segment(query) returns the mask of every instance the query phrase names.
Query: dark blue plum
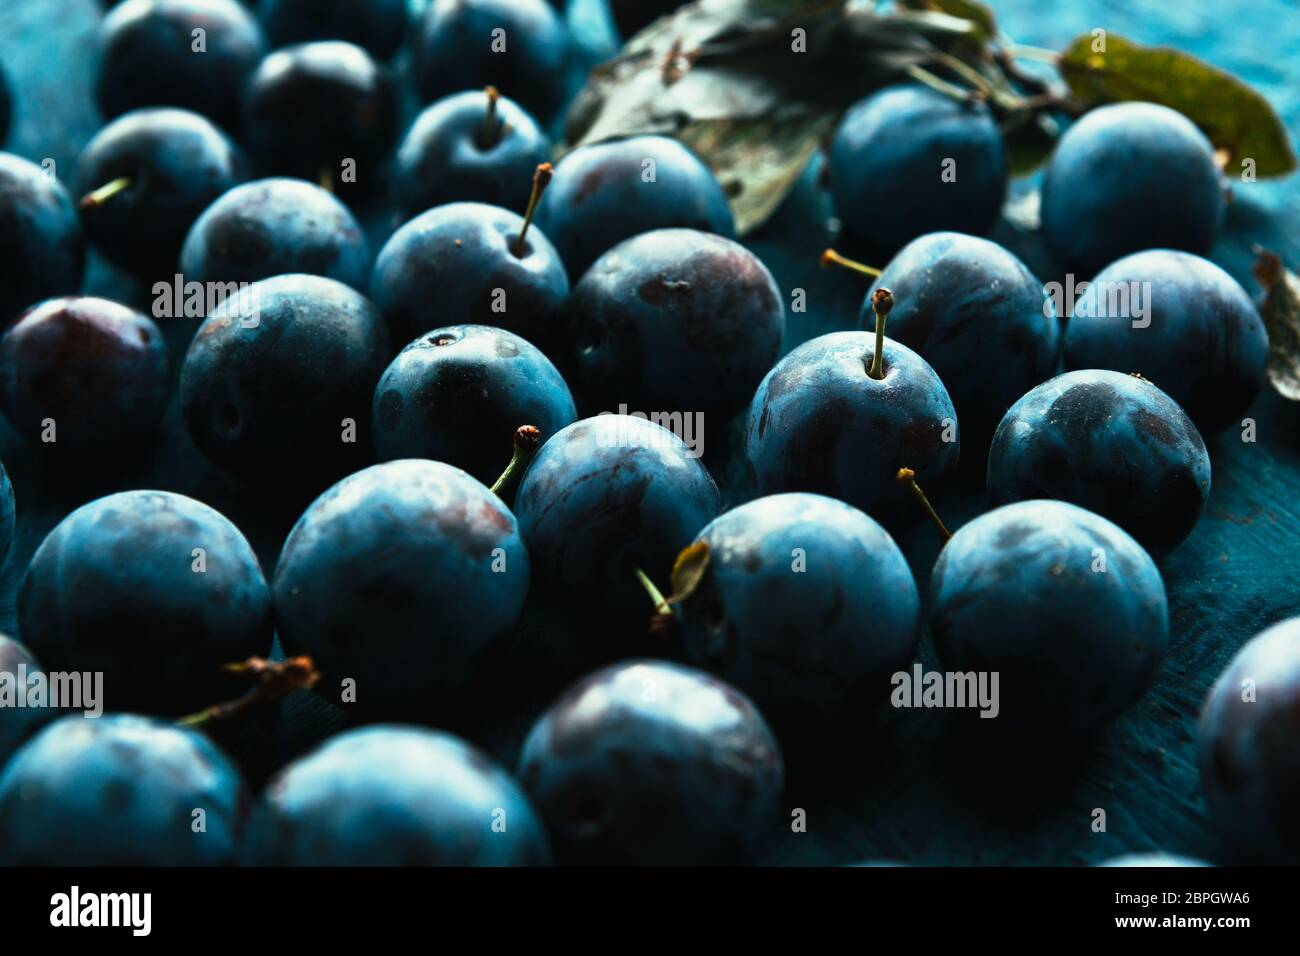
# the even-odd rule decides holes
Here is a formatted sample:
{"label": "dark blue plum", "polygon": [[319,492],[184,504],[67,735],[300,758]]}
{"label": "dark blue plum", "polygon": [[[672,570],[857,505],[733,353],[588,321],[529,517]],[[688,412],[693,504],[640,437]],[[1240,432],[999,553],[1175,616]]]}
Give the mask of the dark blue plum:
{"label": "dark blue plum", "polygon": [[84,449],[145,441],[157,431],[170,395],[170,368],[166,344],[159,328],[149,317],[125,305],[93,297],[49,299],[21,315],[0,337],[0,410],[19,434],[51,451]]}
{"label": "dark blue plum", "polygon": [[5,263],[5,276],[0,285],[0,328],[22,310],[52,296],[76,294],[81,288],[84,260],[84,246],[75,208],[64,187],[37,165],[12,154],[0,153],[0,262]]}
{"label": "dark blue plum", "polygon": [[0,147],[4,144],[10,129],[12,110],[12,97],[7,76],[0,64]]}
{"label": "dark blue plum", "polygon": [[461,467],[485,485],[492,485],[511,458],[513,435],[519,426],[534,425],[544,441],[577,419],[569,389],[553,364],[535,347],[515,334],[489,326],[462,325],[433,330],[405,347],[383,374],[373,396],[373,425],[376,450],[383,459],[428,458]]}
{"label": "dark blue plum", "polygon": [[0,866],[216,866],[234,864],[248,801],[238,771],[214,745],[198,733],[137,716],[113,714],[92,720],[72,715],[56,721],[20,749],[0,774]]}
{"label": "dark blue plum", "polygon": [[415,30],[413,71],[420,96],[428,102],[465,89],[491,85],[509,91],[528,111],[548,122],[564,102],[570,41],[563,21],[545,0],[432,0]]}
{"label": "dark blue plum", "polygon": [[456,737],[439,731],[398,725],[379,725],[342,733],[281,771],[269,784],[250,819],[244,859],[255,866],[527,866],[549,864],[550,854],[545,833],[530,802],[517,783],[488,756]]}
{"label": "dark blue plum", "polygon": [[527,231],[521,256],[513,248],[525,223],[521,215],[487,204],[462,202],[433,208],[402,226],[386,243],[375,262],[370,296],[388,320],[395,343],[406,344],[426,332],[443,326],[474,323],[506,328],[549,352],[559,315],[570,290],[562,263],[550,241],[535,226]]}
{"label": "dark blue plum", "polygon": [[327,191],[311,183],[291,178],[271,178],[240,185],[221,196],[198,217],[187,235],[181,253],[181,270],[187,282],[221,283],[252,282],[283,274],[302,273],[325,276],[364,292],[369,274],[369,248],[361,226],[345,205]]}
{"label": "dark blue plum", "polygon": [[1049,249],[1062,265],[1086,278],[1111,261],[1142,249],[1171,248],[1203,253],[1209,250],[1225,216],[1226,189],[1209,140],[1187,117],[1167,107],[1142,101],[1105,105],[1089,112],[1062,135],[1048,164],[1042,185],[1041,230]]}
{"label": "dark blue plum", "polygon": [[1078,300],[1066,330],[1064,352],[1066,369],[1108,369],[1142,374],[1179,404],[1203,434],[1212,435],[1239,421],[1264,384],[1269,344],[1263,321],[1248,294],[1229,274],[1212,262],[1190,253],[1168,250],[1149,250],[1121,258],[1098,273]]}
{"label": "dark blue plum", "polygon": [[1300,864],[1300,753],[1295,745],[1300,736],[1300,618],[1292,618],[1266,629],[1243,646],[1212,688],[1199,724],[1199,758],[1201,785],[1212,820],[1231,838],[1230,853],[1237,861],[1282,864]]}
{"label": "dark blue plum", "polygon": [[4,466],[0,463],[0,563],[4,559],[13,541],[16,519],[16,506],[15,495],[11,481]]}
{"label": "dark blue plum", "polygon": [[544,443],[525,475],[515,499],[515,511],[538,578],[550,589],[578,596],[589,605],[622,608],[648,606],[648,599],[638,583],[638,569],[661,586],[666,586],[676,556],[719,511],[719,491],[705,467],[676,434],[657,424],[635,416],[603,414],[572,424]]}
{"label": "dark blue plum", "polygon": [[779,746],[760,713],[746,697],[728,685],[702,672],[661,661],[637,660],[610,667],[589,676],[570,688],[533,726],[520,753],[518,776],[545,822],[559,863],[610,865],[734,864],[750,861],[778,823],[785,775]]}
{"label": "dark blue plum", "polygon": [[459,201],[483,202],[523,214],[529,201],[534,170],[550,158],[551,144],[532,116],[512,100],[498,95],[493,87],[488,92],[466,91],[445,97],[430,105],[417,117],[397,150],[392,175],[393,195],[400,214],[407,219],[436,206]]}
{"label": "dark blue plum", "polygon": [[272,47],[280,47],[308,41],[336,39],[348,41],[364,48],[377,59],[386,60],[392,57],[401,45],[407,22],[407,0],[370,0],[362,4],[354,0],[263,0],[258,8],[260,21]]}
{"label": "dark blue plum", "polygon": [[[397,137],[398,109],[395,84],[386,67],[377,64],[363,48],[347,42],[331,40],[300,44],[271,52],[260,64],[248,81],[244,105],[244,136],[250,152],[266,171],[329,184],[341,193],[380,184],[385,173],[384,163]],[[355,162],[355,168],[345,170],[344,162]]]}
{"label": "dark blue plum", "polygon": [[[99,61],[95,95],[104,117],[113,118],[134,109],[152,106],[178,106],[203,114],[229,131],[238,129],[240,96],[244,84],[265,53],[265,40],[260,27],[247,8],[234,0],[126,0],[107,14],[100,25],[97,42]],[[204,49],[197,49],[194,30],[204,30]]]}
{"label": "dark blue plum", "polygon": [[269,653],[272,637],[270,595],[255,554],[239,530],[221,514],[199,501],[171,492],[142,490],[118,493],[84,504],[56,526],[38,548],[24,578],[18,600],[19,635],[50,671],[102,671],[105,697],[113,707],[169,716],[194,713],[205,706],[238,696],[241,687],[221,671],[222,665]]}
{"label": "dark blue plum", "polygon": [[873,251],[892,252],[918,236],[946,229],[980,235],[992,226],[999,213],[1007,187],[1008,167],[1002,134],[990,109],[983,102],[962,102],[921,84],[906,83],[883,88],[849,108],[832,140],[829,156],[830,186],[835,209],[845,231],[860,238]]}
{"label": "dark blue plum", "polygon": [[1054,374],[1060,357],[1061,327],[1042,284],[1016,256],[994,242],[960,233],[940,232],[922,236],[908,243],[887,265],[862,304],[861,321],[868,330],[875,328],[870,295],[883,286],[892,292],[895,303],[888,317],[890,336],[920,354],[941,378],[959,415],[967,447],[984,446],[1009,406],[1028,390]]}
{"label": "dark blue plum", "polygon": [[709,546],[705,577],[681,605],[684,639],[690,657],[753,697],[761,706],[830,717],[857,696],[885,698],[891,674],[907,667],[915,654],[919,631],[919,595],[908,563],[890,535],[868,515],[842,502],[819,495],[792,493],[759,498],[718,516],[696,538]]}
{"label": "dark blue plum", "polygon": [[109,123],[90,141],[78,159],[73,192],[82,198],[79,205],[82,225],[87,240],[109,261],[128,271],[147,278],[170,279],[177,266],[181,246],[192,223],[218,197],[244,180],[247,169],[241,152],[229,138],[206,118],[191,111],[172,108],[152,108],[133,111]]}
{"label": "dark blue plum", "polygon": [[994,504],[1039,498],[1066,500],[1111,519],[1135,537],[1148,551],[1159,556],[1169,552],[1190,534],[1206,504],[1211,486],[1211,463],[1205,444],[1191,420],[1163,391],[1139,377],[1106,370],[1084,370],[1063,374],[1030,391],[1007,412],[992,441],[986,483]]}
{"label": "dark blue plum", "polygon": [[404,460],[373,466],[344,479],[320,496],[304,513],[288,536],[276,567],[273,584],[278,633],[288,654],[310,654],[324,674],[324,686],[338,687],[341,680],[354,679],[356,706],[372,713],[439,704],[438,696],[458,690],[482,659],[511,631],[521,611],[529,583],[529,560],[514,516],[487,488],[457,467],[425,460]]}
{"label": "dark blue plum", "polygon": [[744,406],[780,353],[786,315],[780,290],[761,260],[738,242],[690,229],[662,229],[630,238],[601,255],[577,284],[564,311],[572,366],[583,397],[609,411],[624,403],[633,409],[731,413]]}
{"label": "dark blue plum", "polygon": [[1152,683],[1168,650],[1168,609],[1164,583],[1152,558],[1128,533],[1105,518],[1063,501],[1035,500],[1010,504],[986,513],[960,528],[939,554],[929,585],[929,630],[945,671],[999,674],[999,716],[1018,729],[1090,733],[1112,720],[1138,699]]}
{"label": "dark blue plum", "polygon": [[8,759],[23,743],[40,729],[60,715],[60,710],[49,705],[48,697],[41,706],[31,706],[37,702],[32,696],[41,692],[42,685],[49,691],[41,665],[26,647],[6,635],[0,634],[0,770],[4,767]]}
{"label": "dark blue plum", "polygon": [[901,521],[910,522],[918,513],[909,491],[895,480],[899,468],[911,468],[926,491],[939,487],[955,473],[959,454],[957,416],[943,383],[924,359],[905,346],[886,338],[883,353],[883,379],[874,379],[868,374],[875,352],[875,336],[866,332],[837,332],[814,338],[790,352],[762,379],[748,411],[745,438],[745,453],[760,495],[800,490],[836,497],[863,510],[891,528]]}
{"label": "dark blue plum", "polygon": [[374,388],[392,355],[386,324],[376,308],[359,292],[334,280],[311,275],[284,275],[254,283],[244,294],[228,298],[207,317],[190,344],[180,375],[180,405],[189,433],[202,452],[218,465],[246,478],[284,481],[308,473],[327,476],[327,483],[371,461],[371,439],[367,431]]}
{"label": "dark blue plum", "polygon": [[662,136],[634,136],[580,147],[565,156],[556,167],[554,179],[538,207],[538,222],[558,250],[571,278],[576,282],[601,254],[624,240],[655,229],[690,228],[733,239],[736,231],[725,193],[707,165],[680,141]]}

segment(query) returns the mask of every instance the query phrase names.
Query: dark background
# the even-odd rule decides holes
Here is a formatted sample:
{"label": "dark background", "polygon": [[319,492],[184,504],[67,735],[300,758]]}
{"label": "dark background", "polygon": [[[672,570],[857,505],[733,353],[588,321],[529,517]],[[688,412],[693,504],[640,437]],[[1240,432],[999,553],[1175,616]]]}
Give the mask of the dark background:
{"label": "dark background", "polygon": [[[1227,863],[1229,857],[1210,826],[1197,786],[1195,720],[1209,686],[1242,642],[1267,625],[1300,612],[1296,555],[1300,518],[1300,419],[1296,408],[1266,391],[1249,413],[1258,421],[1258,443],[1246,445],[1232,428],[1209,442],[1214,462],[1213,491],[1207,512],[1191,538],[1163,563],[1173,623],[1170,653],[1158,683],[1138,705],[1090,743],[1058,741],[1004,751],[972,740],[947,712],[891,711],[818,729],[782,743],[799,765],[790,782],[790,805],[808,811],[808,832],[778,839],[767,862],[838,863],[875,858],[930,864],[1080,864],[1122,853],[1161,849]],[[1176,45],[1237,74],[1267,96],[1296,138],[1300,123],[1300,7],[1288,0],[1157,0],[1102,2],[1010,0],[993,4],[1003,30],[1018,42],[1056,48],[1098,26],[1143,43]],[[141,459],[119,460],[109,451],[101,465],[72,472],[46,460],[0,423],[0,456],[13,479],[18,501],[18,532],[0,576],[0,629],[14,632],[16,592],[31,554],[47,532],[73,508],[103,494],[128,488],[162,488],[192,495],[223,511],[250,537],[269,575],[285,533],[297,512],[276,499],[277,476],[242,486],[205,463],[187,438],[173,403],[162,440]],[[93,33],[101,11],[96,0],[0,0],[0,56],[17,89],[15,126],[6,148],[37,162],[51,156],[66,182],[81,147],[101,124],[92,96]],[[513,649],[459,729],[510,763],[530,720],[584,664],[609,655],[589,643],[600,638],[601,622],[573,623],[582,610],[531,608]],[[775,219],[749,240],[787,293],[797,286],[808,291],[808,312],[789,316],[786,350],[818,333],[852,326],[864,285],[851,275],[818,269],[818,253],[836,238],[827,228],[829,210],[812,169]],[[1227,229],[1211,255],[1253,294],[1259,291],[1249,272],[1254,242],[1280,252],[1292,268],[1300,267],[1300,176],[1278,182],[1236,183]],[[301,698],[293,703],[278,745],[291,753],[339,722],[338,715]],[[152,297],[92,257],[85,290],[148,307]],[[993,235],[1019,253],[1045,281],[1058,276],[1031,233],[1005,221]],[[586,50],[610,49],[599,0],[577,0],[570,17]],[[923,526],[903,542],[923,584],[937,545]],[[955,527],[979,510],[974,490],[937,504]],[[177,360],[194,327],[180,321],[165,328]],[[366,215],[377,247],[391,225],[384,209]],[[724,462],[714,468],[733,502],[740,495]],[[1107,811],[1107,833],[1090,831],[1094,807]],[[1032,180],[1016,184],[1016,196],[1032,191]]]}

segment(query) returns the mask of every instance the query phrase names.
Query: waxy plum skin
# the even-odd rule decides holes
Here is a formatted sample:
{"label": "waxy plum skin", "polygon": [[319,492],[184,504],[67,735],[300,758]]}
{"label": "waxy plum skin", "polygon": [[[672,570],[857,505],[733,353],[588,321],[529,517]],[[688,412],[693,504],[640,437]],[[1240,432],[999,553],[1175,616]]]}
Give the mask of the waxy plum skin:
{"label": "waxy plum skin", "polygon": [[[331,279],[310,275],[281,275],[257,282],[223,302],[209,314],[192,339],[180,373],[180,405],[189,434],[210,461],[249,480],[282,474],[319,482],[314,490],[373,461],[368,424],[373,391],[392,354],[387,326],[379,312],[359,291]],[[353,424],[350,442],[343,440],[348,421]]]}
{"label": "waxy plum skin", "polygon": [[586,145],[570,152],[556,165],[554,178],[538,206],[537,221],[558,250],[572,281],[576,283],[601,255],[624,240],[656,229],[687,228],[731,238],[735,236],[734,220],[723,189],[707,165],[683,143],[665,136],[641,135]]}
{"label": "waxy plum skin", "polygon": [[287,653],[310,655],[328,682],[355,680],[357,705],[371,713],[395,713],[414,706],[435,707],[461,687],[491,648],[512,630],[520,614],[529,585],[530,563],[515,517],[496,496],[467,473],[446,463],[410,458],[371,466],[336,483],[307,508],[285,541],[271,581],[278,633]]}
{"label": "waxy plum skin", "polygon": [[371,268],[368,242],[355,216],[334,195],[312,183],[297,179],[280,177],[247,182],[224,193],[201,213],[187,235],[181,249],[180,270],[187,283],[250,283],[280,275],[300,273],[325,276],[364,292]]}
{"label": "waxy plum skin", "polygon": [[[0,706],[0,770],[11,756],[29,737],[62,714],[56,707],[47,706],[32,706],[29,695],[26,706]],[[35,694],[44,674],[43,668],[27,647],[8,636],[0,634],[0,682],[11,685],[14,694]],[[25,668],[27,680],[24,687],[19,680],[20,667]]]}
{"label": "waxy plum skin", "polygon": [[[91,720],[76,714],[57,719],[21,748],[0,771],[0,865],[104,867],[141,866],[218,866],[234,864],[249,799],[236,767],[202,734],[156,720],[125,714],[107,714]],[[203,829],[195,829],[196,810],[203,813]]]}
{"label": "waxy plum skin", "polygon": [[1232,858],[1242,862],[1284,864],[1300,863],[1300,756],[1295,747],[1300,706],[1300,618],[1291,618],[1269,627],[1244,644],[1211,689],[1198,728],[1200,779],[1210,816],[1229,839]]}
{"label": "waxy plum skin", "polygon": [[990,240],[954,232],[935,232],[913,239],[890,260],[865,296],[859,315],[860,327],[871,332],[875,324],[870,298],[879,288],[889,288],[894,300],[886,328],[890,337],[917,352],[933,368],[950,394],[970,448],[985,444],[1005,412],[1020,396],[1056,373],[1062,340],[1061,324],[1040,280],[1015,255]]}
{"label": "waxy plum skin", "polygon": [[829,150],[830,187],[836,213],[846,230],[876,251],[891,253],[918,236],[944,229],[977,235],[987,232],[997,218],[1007,188],[1008,168],[1004,143],[992,113],[984,103],[962,103],[921,84],[907,83],[882,88],[849,108],[836,131]]}
{"label": "waxy plum skin", "polygon": [[538,427],[543,442],[577,419],[573,398],[560,373],[541,351],[512,332],[487,326],[461,325],[432,330],[407,346],[386,369],[374,390],[372,418],[376,449],[381,459],[427,458],[455,465],[489,486],[501,475],[511,457],[514,432],[522,425]]}
{"label": "waxy plum skin", "polygon": [[[260,26],[248,9],[234,0],[128,0],[108,12],[100,24],[97,40],[99,59],[95,95],[102,114],[110,119],[139,107],[176,106],[202,113],[231,133],[238,131],[241,87],[265,54],[266,41]],[[197,29],[204,30],[204,51],[195,53],[193,33]]]}
{"label": "waxy plum skin", "polygon": [[960,528],[939,554],[930,579],[928,622],[938,656],[946,671],[999,673],[1002,716],[1016,728],[1045,727],[1083,735],[1095,731],[1127,709],[1153,682],[1169,645],[1169,614],[1164,582],[1152,558],[1129,534],[1107,519],[1065,501],[1035,500],[1014,503],[989,511]]}
{"label": "waxy plum skin", "polygon": [[389,70],[360,47],[337,39],[298,44],[272,51],[250,76],[243,100],[243,140],[264,171],[321,182],[342,194],[380,182],[398,132],[399,109],[397,88]]}
{"label": "waxy plum skin", "polygon": [[466,91],[446,96],[427,107],[413,122],[395,153],[391,187],[399,213],[408,220],[433,207],[459,201],[482,202],[523,215],[530,199],[532,179],[537,166],[550,160],[551,143],[532,116],[513,100],[501,95],[496,102],[497,140],[486,148],[481,141],[489,99],[484,91]]}
{"label": "waxy plum skin", "polygon": [[247,165],[241,149],[208,118],[188,110],[165,107],[135,109],[110,122],[93,137],[77,159],[73,192],[82,197],[120,178],[131,179],[131,184],[105,202],[80,207],[80,219],[86,238],[103,257],[132,273],[147,279],[170,279],[175,271],[182,244],[194,220],[216,199],[246,179]]}
{"label": "waxy plum skin", "polygon": [[451,734],[417,727],[384,724],[348,731],[326,741],[321,747],[283,769],[270,783],[251,815],[243,856],[245,864],[259,866],[542,866],[551,861],[546,835],[529,800],[517,783],[486,755]]}
{"label": "waxy plum skin", "polygon": [[48,299],[22,314],[0,337],[0,408],[11,425],[28,441],[52,452],[140,444],[154,435],[163,416],[171,390],[170,365],[163,333],[148,316],[120,303],[93,297]]}
{"label": "waxy plum skin", "polygon": [[506,328],[552,355],[557,323],[569,293],[569,283],[559,256],[545,234],[534,225],[527,232],[521,255],[514,250],[525,220],[515,212],[483,203],[458,202],[432,208],[401,226],[384,245],[375,261],[369,295],[386,317],[395,343],[402,347],[432,329],[470,323]]}
{"label": "waxy plum skin", "polygon": [[[419,94],[426,102],[469,88],[482,88],[490,83],[512,96],[543,122],[548,122],[563,103],[570,41],[564,22],[544,0],[433,0],[413,31],[413,74]],[[504,31],[505,49],[494,48],[498,30]]]}
{"label": "waxy plum skin", "polygon": [[22,311],[48,298],[75,295],[81,288],[85,256],[84,242],[75,207],[63,184],[47,174],[43,168],[16,155],[0,152],[0,224],[0,261],[6,262],[6,279],[0,286],[0,327],[8,323]]}
{"label": "waxy plum skin", "polygon": [[378,60],[388,60],[399,50],[406,29],[408,13],[406,0],[371,0],[363,5],[351,0],[261,0],[257,9],[258,17],[273,49],[314,40],[341,39],[362,47]]}
{"label": "waxy plum skin", "polygon": [[663,661],[634,660],[598,671],[575,684],[536,722],[523,745],[517,775],[546,823],[558,863],[614,865],[732,864],[751,860],[778,819],[785,771],[779,747],[761,714],[742,693],[700,671]]}
{"label": "waxy plum skin", "polygon": [[920,483],[930,494],[956,473],[960,443],[956,412],[945,387],[931,367],[914,351],[886,336],[883,347],[883,379],[876,380],[867,374],[875,351],[875,335],[865,332],[834,332],[813,339],[789,352],[762,380],[746,414],[745,453],[759,495],[800,490],[839,498],[889,526],[918,515],[910,492],[895,480],[899,468],[913,468]]}
{"label": "waxy plum skin", "polygon": [[1049,248],[1061,264],[1086,280],[1108,263],[1142,249],[1171,248],[1202,254],[1209,250],[1226,214],[1226,191],[1210,141],[1186,116],[1165,106],[1141,101],[1104,105],[1089,111],[1062,135],[1047,166],[1042,185],[1041,232]]}
{"label": "waxy plum skin", "polygon": [[1146,379],[1107,370],[1079,370],[1058,376],[1030,391],[1007,412],[994,437],[988,463],[987,484],[991,502],[999,505],[1018,500],[1048,498],[1068,501],[1107,517],[1124,528],[1154,555],[1161,556],[1173,549],[1192,532],[1208,501],[1211,485],[1211,462],[1204,441],[1189,418],[1173,400]]}
{"label": "waxy plum skin", "polygon": [[103,672],[105,696],[113,708],[166,716],[182,716],[237,696],[242,684],[222,674],[221,666],[269,653],[272,641],[271,600],[259,563],[247,540],[228,519],[204,503],[173,492],[140,490],[107,495],[80,507],[58,524],[37,547],[17,598],[20,638],[50,671]]}
{"label": "waxy plum skin", "polygon": [[679,552],[719,511],[719,490],[705,467],[672,432],[640,417],[604,414],[570,424],[542,446],[521,482],[514,504],[521,532],[528,545],[536,577],[542,586],[598,606],[625,608],[649,605],[635,575],[638,568],[663,587]]}
{"label": "waxy plum skin", "polygon": [[784,332],[785,312],[780,290],[760,259],[739,243],[693,229],[662,229],[632,237],[602,254],[576,285],[565,310],[574,378],[587,399],[609,411],[622,405],[635,409],[730,413],[742,408],[778,357]]}
{"label": "waxy plum skin", "polygon": [[690,658],[749,695],[762,706],[824,716],[834,715],[859,693],[884,699],[891,674],[908,666],[916,651],[919,632],[920,601],[912,573],[899,547],[877,522],[848,504],[819,495],[792,492],[755,499],[722,514],[703,529],[696,540],[708,546],[708,562],[703,580],[681,605],[683,639]]}
{"label": "waxy plum skin", "polygon": [[[1203,435],[1213,435],[1239,421],[1265,383],[1269,337],[1258,311],[1245,290],[1221,267],[1192,253],[1158,248],[1128,255],[1099,271],[1076,304],[1065,331],[1064,362],[1066,370],[1097,368],[1139,373],[1160,388],[1182,407]],[[1129,315],[1111,314],[1124,311],[1121,291],[1128,290]],[[1137,316],[1139,299],[1145,315]]]}

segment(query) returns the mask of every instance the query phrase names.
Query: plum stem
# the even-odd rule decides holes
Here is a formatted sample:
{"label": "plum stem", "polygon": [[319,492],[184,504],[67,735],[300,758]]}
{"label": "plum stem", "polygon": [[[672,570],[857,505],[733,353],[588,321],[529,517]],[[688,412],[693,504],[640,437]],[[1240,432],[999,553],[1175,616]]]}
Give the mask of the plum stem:
{"label": "plum stem", "polygon": [[505,469],[491,487],[490,491],[500,497],[501,493],[527,465],[531,460],[541,442],[541,432],[536,426],[526,425],[519,428],[514,432],[512,457]]}
{"label": "plum stem", "polygon": [[933,73],[918,65],[914,64],[908,68],[909,75],[914,79],[942,94],[959,102],[964,103],[987,100],[987,95],[982,89],[970,89],[959,86],[942,79]]}
{"label": "plum stem", "polygon": [[911,468],[902,467],[896,474],[896,479],[899,484],[910,486],[935,527],[943,544],[951,540],[952,535],[942,521],[915,479],[915,473]]}
{"label": "plum stem", "polygon": [[196,713],[176,720],[178,726],[190,728],[204,728],[219,721],[227,720],[251,709],[260,703],[280,700],[295,691],[312,687],[320,677],[310,656],[298,656],[278,663],[254,656],[241,663],[227,664],[222,667],[222,671],[253,680],[254,686],[240,698],[208,707]]}
{"label": "plum stem", "polygon": [[95,208],[103,205],[114,197],[131,187],[133,179],[129,177],[119,177],[84,195],[78,204],[81,209]]}
{"label": "plum stem", "polygon": [[525,238],[533,220],[537,206],[544,191],[551,181],[553,174],[553,166],[549,163],[542,163],[537,166],[533,179],[531,193],[520,232],[512,247],[513,254],[518,258],[522,258],[526,252]]}
{"label": "plum stem", "polygon": [[883,355],[886,318],[892,308],[893,302],[892,292],[888,288],[880,287],[872,295],[870,301],[875,317],[875,348],[872,363],[868,372],[869,376],[874,379],[883,379]]}
{"label": "plum stem", "polygon": [[820,263],[823,268],[834,265],[874,278],[881,277],[881,270],[852,259],[843,256],[833,249],[829,248],[824,250],[821,256]]}
{"label": "plum stem", "polygon": [[635,573],[639,582],[650,598],[654,607],[654,611],[651,617],[649,628],[653,635],[663,637],[671,634],[676,619],[669,601],[661,592],[650,578],[641,568],[637,567]]}
{"label": "plum stem", "polygon": [[488,101],[479,137],[479,145],[481,149],[489,149],[497,145],[501,137],[501,125],[498,119],[498,108],[499,92],[494,86],[488,85],[484,91]]}
{"label": "plum stem", "polygon": [[334,182],[333,171],[330,164],[322,163],[318,175],[318,185],[324,190],[333,194],[334,190]]}

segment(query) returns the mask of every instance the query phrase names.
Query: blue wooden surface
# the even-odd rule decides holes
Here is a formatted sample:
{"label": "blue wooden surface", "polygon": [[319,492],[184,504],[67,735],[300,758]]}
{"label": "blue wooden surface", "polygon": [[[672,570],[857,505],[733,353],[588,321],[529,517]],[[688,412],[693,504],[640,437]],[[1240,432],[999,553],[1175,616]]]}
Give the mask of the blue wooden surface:
{"label": "blue wooden surface", "polygon": [[[1196,772],[1195,720],[1208,687],[1240,644],[1265,625],[1300,612],[1296,549],[1300,533],[1300,412],[1267,391],[1249,412],[1258,424],[1258,442],[1245,444],[1233,429],[1210,441],[1215,473],[1209,509],[1194,533],[1163,565],[1171,604],[1172,647],[1162,675],[1147,697],[1098,738],[1085,743],[1064,741],[1029,752],[996,748],[942,711],[890,711],[822,729],[811,737],[785,741],[794,766],[789,802],[808,811],[808,830],[777,841],[770,862],[833,863],[876,857],[930,864],[1079,864],[1126,852],[1161,849],[1225,862],[1230,856],[1207,821]],[[1290,0],[1140,0],[1136,2],[1006,0],[994,4],[1004,30],[1019,42],[1056,48],[1098,26],[1141,42],[1177,45],[1238,74],[1266,95],[1297,138],[1300,134],[1300,18]],[[46,463],[0,423],[0,456],[11,473],[19,502],[18,535],[0,576],[0,629],[13,632],[15,594],[27,562],[46,532],[72,508],[103,493],[130,487],[166,488],[193,495],[224,511],[247,533],[269,571],[293,514],[270,501],[264,486],[239,484],[207,465],[188,440],[173,404],[160,443],[140,462],[105,462],[104,472],[66,474]],[[95,0],[0,0],[0,58],[19,89],[16,127],[7,149],[34,160],[52,157],[66,180],[79,149],[101,124],[91,99],[92,35],[100,11]],[[863,287],[853,276],[817,268],[819,250],[835,239],[813,169],[773,221],[750,240],[785,290],[805,288],[809,310],[790,316],[787,349],[814,335],[852,325]],[[515,642],[526,665],[513,665],[513,688],[467,723],[466,731],[509,762],[533,713],[555,694],[577,657],[559,635],[574,622],[566,612],[535,608]],[[1237,184],[1226,231],[1211,256],[1255,293],[1249,270],[1253,242],[1278,250],[1294,267],[1300,263],[1300,181]],[[1047,280],[1057,273],[1033,234],[1003,222],[994,233]],[[147,306],[149,293],[93,259],[85,288]],[[937,548],[927,527],[920,527],[903,542],[922,581]],[[939,504],[955,525],[982,507],[977,488]],[[166,330],[177,359],[192,329],[178,324]],[[732,502],[744,495],[724,461],[718,470]],[[330,714],[307,707],[307,723],[331,727]],[[1094,808],[1107,812],[1107,832],[1091,831]],[[374,239],[383,240],[388,217],[374,215]],[[578,0],[587,18],[595,0]]]}

